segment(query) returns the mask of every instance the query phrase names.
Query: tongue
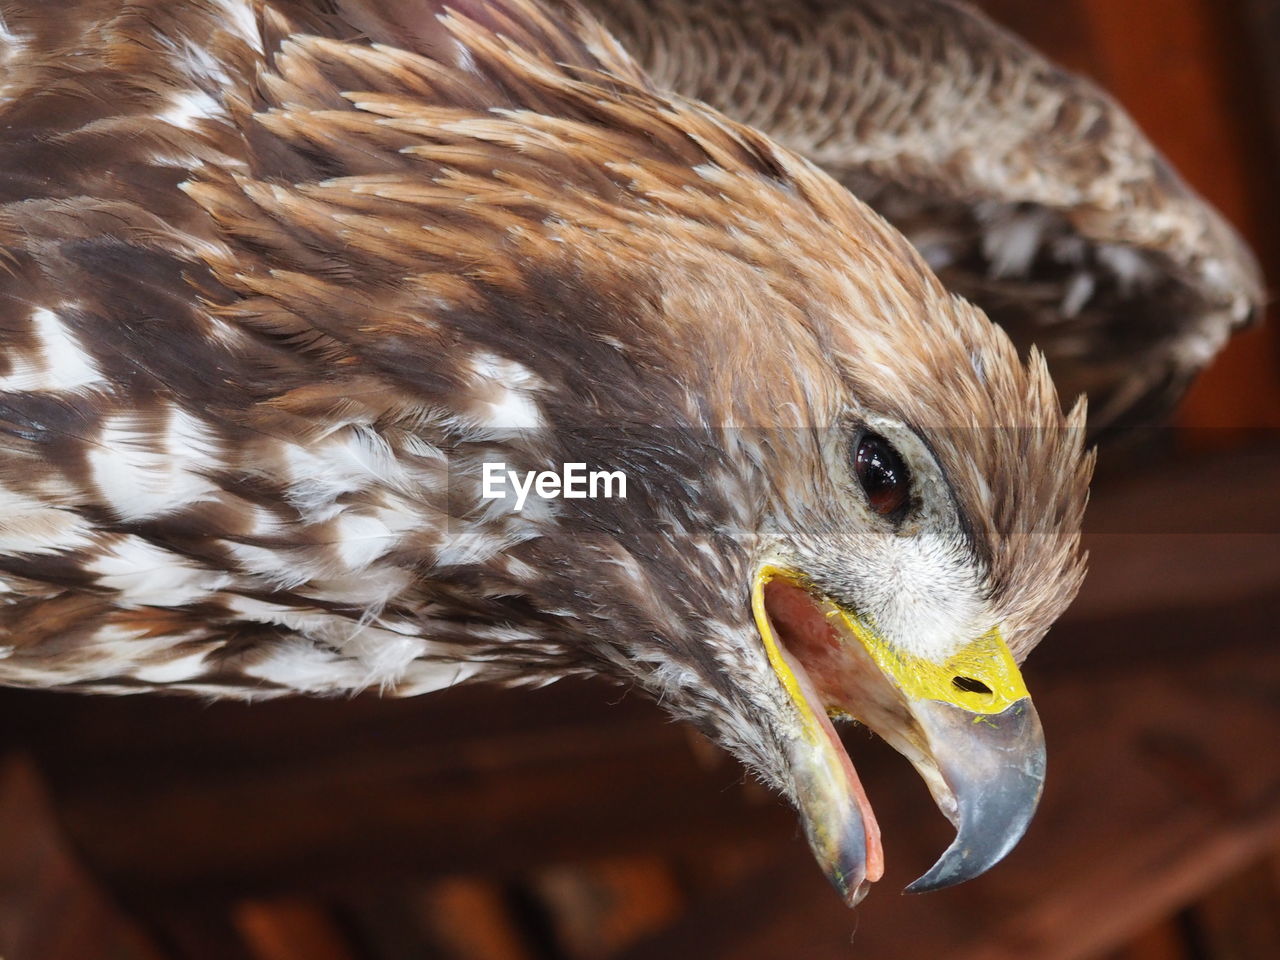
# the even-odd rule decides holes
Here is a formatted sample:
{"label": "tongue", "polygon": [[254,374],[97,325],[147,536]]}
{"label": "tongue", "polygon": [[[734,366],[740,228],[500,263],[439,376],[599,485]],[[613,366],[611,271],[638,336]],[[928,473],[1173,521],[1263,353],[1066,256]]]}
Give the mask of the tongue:
{"label": "tongue", "polygon": [[[858,808],[863,821],[866,838],[866,856],[865,869],[867,882],[875,882],[882,878],[884,870],[883,853],[879,825],[853,764],[825,710],[819,710],[818,715],[823,731],[830,740],[848,780],[850,794]],[[802,666],[792,660],[789,664],[799,679],[807,698],[814,693],[812,684],[804,673]]]}
{"label": "tongue", "polygon": [[764,586],[766,608],[779,640],[782,654],[800,684],[801,690],[840,763],[845,775],[850,796],[860,812],[866,837],[865,874],[867,882],[874,882],[882,878],[884,866],[879,826],[858,775],[839,736],[829,718],[823,701],[805,667],[805,660],[820,662],[840,648],[839,640],[823,614],[806,591],[782,580],[774,580]]}

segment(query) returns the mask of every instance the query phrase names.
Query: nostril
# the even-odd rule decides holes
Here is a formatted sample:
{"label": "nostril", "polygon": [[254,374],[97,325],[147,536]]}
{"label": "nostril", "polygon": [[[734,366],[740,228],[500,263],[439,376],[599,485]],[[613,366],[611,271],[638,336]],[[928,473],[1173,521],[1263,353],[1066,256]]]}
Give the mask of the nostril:
{"label": "nostril", "polygon": [[952,681],[953,686],[963,691],[971,693],[990,694],[993,692],[989,686],[980,680],[971,677],[959,676],[955,676]]}

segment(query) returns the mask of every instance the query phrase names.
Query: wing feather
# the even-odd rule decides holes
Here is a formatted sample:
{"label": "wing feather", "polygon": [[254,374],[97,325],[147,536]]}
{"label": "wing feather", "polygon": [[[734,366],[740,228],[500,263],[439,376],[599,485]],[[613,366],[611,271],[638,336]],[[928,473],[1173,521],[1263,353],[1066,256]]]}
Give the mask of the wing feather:
{"label": "wing feather", "polygon": [[1045,352],[1064,401],[1087,393],[1092,433],[1161,418],[1234,331],[1256,319],[1264,297],[1258,263],[1234,229],[1181,180],[1118,104],[1086,79],[1060,69],[972,8],[949,0],[586,0],[662,87],[709,103],[823,166],[911,238],[949,287],[977,304],[1004,326],[1024,351],[1035,343]]}

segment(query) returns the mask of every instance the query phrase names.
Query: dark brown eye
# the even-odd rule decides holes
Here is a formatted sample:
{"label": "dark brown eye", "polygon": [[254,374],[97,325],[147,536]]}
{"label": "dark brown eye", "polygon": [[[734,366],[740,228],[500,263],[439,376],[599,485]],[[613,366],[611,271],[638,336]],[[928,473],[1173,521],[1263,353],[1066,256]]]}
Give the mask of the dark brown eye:
{"label": "dark brown eye", "polygon": [[910,477],[905,464],[896,450],[885,438],[870,432],[862,434],[856,442],[853,459],[854,471],[866,495],[871,508],[881,516],[892,516],[901,513],[908,504],[910,496]]}

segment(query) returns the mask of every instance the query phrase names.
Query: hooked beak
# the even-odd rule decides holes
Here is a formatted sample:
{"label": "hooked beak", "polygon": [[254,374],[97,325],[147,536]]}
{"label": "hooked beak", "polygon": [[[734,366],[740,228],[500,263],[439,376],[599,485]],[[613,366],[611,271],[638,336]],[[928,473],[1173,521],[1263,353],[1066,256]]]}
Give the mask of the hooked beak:
{"label": "hooked beak", "polygon": [[975,715],[954,705],[935,701],[918,702],[913,712],[928,745],[927,753],[914,762],[917,767],[935,768],[946,788],[934,792],[935,800],[957,830],[957,837],[931,869],[905,889],[909,892],[925,892],[951,886],[980,875],[1004,857],[1022,837],[1034,813],[1041,794],[1045,771],[1045,747],[1039,718],[1029,698],[1022,698],[996,715]]}
{"label": "hooked beak", "polygon": [[1004,857],[1024,834],[1040,797],[1046,765],[1041,726],[1011,654],[995,630],[968,644],[942,665],[895,650],[850,611],[812,589],[801,574],[768,565],[758,572],[753,591],[753,613],[771,663],[800,717],[800,731],[790,749],[796,802],[813,852],[836,888],[852,907],[884,870],[878,826],[859,780],[828,716],[851,716],[864,723],[914,763],[939,807],[957,829],[956,839],[925,875],[906,888],[910,893],[935,890],[976,877]]}

